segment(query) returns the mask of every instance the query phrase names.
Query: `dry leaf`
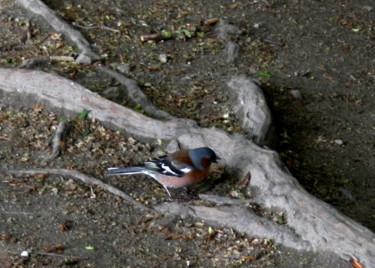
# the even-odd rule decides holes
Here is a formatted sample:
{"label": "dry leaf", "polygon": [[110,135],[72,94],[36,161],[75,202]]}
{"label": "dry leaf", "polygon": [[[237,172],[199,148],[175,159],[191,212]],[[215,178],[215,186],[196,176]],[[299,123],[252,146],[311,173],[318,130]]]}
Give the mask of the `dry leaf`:
{"label": "dry leaf", "polygon": [[64,245],[60,243],[58,243],[58,244],[50,246],[45,248],[44,251],[47,253],[61,253],[64,249]]}
{"label": "dry leaf", "polygon": [[0,115],[0,120],[5,120],[9,118],[9,115],[2,113]]}
{"label": "dry leaf", "polygon": [[364,265],[360,263],[357,259],[352,257],[350,260],[351,263],[354,268],[364,268]]}

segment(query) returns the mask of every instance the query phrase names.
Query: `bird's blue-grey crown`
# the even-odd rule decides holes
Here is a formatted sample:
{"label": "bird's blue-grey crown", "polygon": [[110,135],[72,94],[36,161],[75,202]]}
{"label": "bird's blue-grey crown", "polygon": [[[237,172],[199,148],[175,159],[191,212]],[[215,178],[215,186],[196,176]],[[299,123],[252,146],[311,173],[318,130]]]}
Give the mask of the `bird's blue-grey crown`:
{"label": "bird's blue-grey crown", "polygon": [[202,166],[201,160],[204,158],[208,158],[212,161],[210,162],[215,162],[215,163],[220,159],[213,150],[208,147],[202,147],[200,148],[192,149],[188,152],[191,159],[194,165],[194,167],[200,170],[204,170],[206,168]]}

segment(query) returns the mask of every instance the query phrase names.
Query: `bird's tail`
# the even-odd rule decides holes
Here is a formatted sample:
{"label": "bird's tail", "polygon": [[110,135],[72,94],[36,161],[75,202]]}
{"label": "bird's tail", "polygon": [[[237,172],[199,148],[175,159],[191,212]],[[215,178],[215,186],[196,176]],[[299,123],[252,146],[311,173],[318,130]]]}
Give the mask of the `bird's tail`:
{"label": "bird's tail", "polygon": [[112,167],[107,169],[106,176],[124,175],[139,174],[144,172],[145,168],[141,166],[132,166],[130,167]]}

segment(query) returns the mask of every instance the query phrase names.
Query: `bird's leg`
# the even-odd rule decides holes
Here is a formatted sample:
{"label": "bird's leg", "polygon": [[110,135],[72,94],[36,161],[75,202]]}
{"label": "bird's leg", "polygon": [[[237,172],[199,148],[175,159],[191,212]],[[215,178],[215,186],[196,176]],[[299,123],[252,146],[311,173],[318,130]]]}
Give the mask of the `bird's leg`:
{"label": "bird's leg", "polygon": [[171,195],[167,187],[163,185],[163,187],[166,191],[168,194],[170,199],[172,199]]}

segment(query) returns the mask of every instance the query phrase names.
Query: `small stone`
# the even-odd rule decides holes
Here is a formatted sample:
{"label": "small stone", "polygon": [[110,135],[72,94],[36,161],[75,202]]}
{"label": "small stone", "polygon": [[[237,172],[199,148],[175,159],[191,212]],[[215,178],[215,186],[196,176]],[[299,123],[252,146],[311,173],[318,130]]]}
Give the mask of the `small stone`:
{"label": "small stone", "polygon": [[29,256],[29,252],[27,251],[22,251],[20,255],[22,256],[20,257],[28,258]]}
{"label": "small stone", "polygon": [[256,238],[252,240],[251,244],[256,245],[260,243],[260,240]]}
{"label": "small stone", "polygon": [[300,99],[301,98],[301,94],[299,90],[291,90],[290,93],[291,93],[293,97]]}
{"label": "small stone", "polygon": [[118,64],[116,67],[118,71],[124,74],[129,73],[130,71],[130,65],[128,64]]}
{"label": "small stone", "polygon": [[137,23],[140,23],[138,24],[144,27],[148,27],[148,25],[145,21],[141,20]]}
{"label": "small stone", "polygon": [[195,222],[194,225],[197,227],[202,228],[204,226],[204,222],[198,221],[199,222]]}
{"label": "small stone", "polygon": [[340,139],[335,139],[334,142],[338,145],[343,145],[343,141]]}
{"label": "small stone", "polygon": [[229,41],[227,44],[225,49],[224,50],[224,54],[227,62],[229,63],[233,63],[238,56],[239,52],[239,45],[233,42]]}
{"label": "small stone", "polygon": [[168,59],[166,54],[160,54],[159,57],[159,61],[163,63],[166,63]]}
{"label": "small stone", "polygon": [[369,5],[365,5],[361,7],[367,11],[369,11],[369,12],[373,10],[373,7]]}

